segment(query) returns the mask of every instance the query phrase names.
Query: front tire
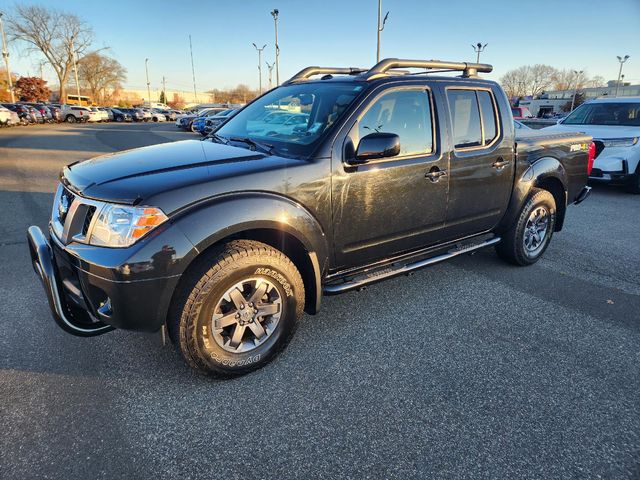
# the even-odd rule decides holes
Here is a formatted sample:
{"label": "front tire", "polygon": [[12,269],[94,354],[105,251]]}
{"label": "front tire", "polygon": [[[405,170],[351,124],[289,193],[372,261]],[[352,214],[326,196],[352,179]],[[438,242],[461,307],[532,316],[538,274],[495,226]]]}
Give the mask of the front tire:
{"label": "front tire", "polygon": [[303,281],[294,264],[281,252],[265,244],[255,241],[235,240],[216,248],[199,262],[185,278],[178,290],[172,306],[169,321],[169,331],[172,341],[177,345],[185,360],[191,367],[208,374],[225,377],[244,374],[262,367],[287,345],[303,312],[305,295]]}
{"label": "front tire", "polygon": [[554,197],[550,192],[540,189],[533,189],[518,217],[515,225],[502,236],[502,241],[495,247],[498,254],[502,259],[510,263],[521,266],[531,265],[537,262],[548,247],[554,231],[557,211]]}

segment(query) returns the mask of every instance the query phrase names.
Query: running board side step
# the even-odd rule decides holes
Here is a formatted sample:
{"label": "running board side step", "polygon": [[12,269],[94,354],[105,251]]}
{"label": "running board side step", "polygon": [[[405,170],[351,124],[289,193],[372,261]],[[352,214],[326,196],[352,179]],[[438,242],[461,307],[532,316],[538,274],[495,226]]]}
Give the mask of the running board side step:
{"label": "running board side step", "polygon": [[499,237],[495,237],[482,242],[456,246],[445,253],[412,263],[390,265],[379,270],[360,274],[352,277],[342,283],[324,285],[323,289],[323,293],[328,295],[339,294],[351,290],[361,288],[372,283],[399,275],[409,273],[415,270],[447,260],[462,254],[472,252],[499,243],[502,239]]}

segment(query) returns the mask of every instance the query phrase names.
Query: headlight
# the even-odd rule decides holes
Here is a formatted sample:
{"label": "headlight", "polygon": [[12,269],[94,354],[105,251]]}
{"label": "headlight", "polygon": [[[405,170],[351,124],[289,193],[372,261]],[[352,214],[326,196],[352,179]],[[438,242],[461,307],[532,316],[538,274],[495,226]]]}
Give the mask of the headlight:
{"label": "headlight", "polygon": [[636,145],[638,142],[638,137],[631,137],[627,138],[620,138],[602,140],[605,147],[630,147]]}
{"label": "headlight", "polygon": [[107,204],[100,210],[89,240],[91,245],[114,247],[126,247],[131,245],[155,228],[167,220],[166,216],[160,209],[152,207],[134,207],[119,205]]}

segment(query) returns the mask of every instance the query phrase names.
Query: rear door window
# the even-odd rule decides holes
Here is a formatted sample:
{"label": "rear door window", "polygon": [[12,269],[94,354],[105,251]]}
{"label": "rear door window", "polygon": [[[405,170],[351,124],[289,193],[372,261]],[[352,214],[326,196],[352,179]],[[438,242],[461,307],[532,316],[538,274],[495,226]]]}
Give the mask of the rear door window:
{"label": "rear door window", "polygon": [[481,147],[490,145],[497,137],[499,133],[497,111],[495,102],[492,93],[486,90],[449,89],[447,94],[454,136],[454,148],[460,149]]}
{"label": "rear door window", "polygon": [[456,149],[464,148],[482,146],[482,130],[481,126],[480,113],[475,91],[471,90],[449,90],[447,93],[448,101],[453,125],[454,139],[454,145]]}
{"label": "rear door window", "polygon": [[497,118],[492,94],[488,91],[477,91],[478,98],[480,106],[480,110],[482,115],[482,123],[484,131],[484,146],[489,144],[497,137]]}

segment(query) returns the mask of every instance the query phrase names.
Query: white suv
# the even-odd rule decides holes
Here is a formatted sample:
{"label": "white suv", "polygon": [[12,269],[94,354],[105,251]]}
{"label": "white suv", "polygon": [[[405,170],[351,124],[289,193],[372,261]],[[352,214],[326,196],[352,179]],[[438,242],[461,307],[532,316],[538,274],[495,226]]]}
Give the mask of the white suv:
{"label": "white suv", "polygon": [[556,125],[549,127],[543,130],[565,131],[570,132],[579,131],[593,136],[597,155],[589,179],[595,182],[601,182],[626,185],[632,193],[640,194],[640,97],[603,97],[585,103],[576,109]]}
{"label": "white suv", "polygon": [[72,105],[63,105],[61,108],[61,118],[68,123],[83,122],[98,122],[102,121],[102,112],[94,111],[88,107]]}

